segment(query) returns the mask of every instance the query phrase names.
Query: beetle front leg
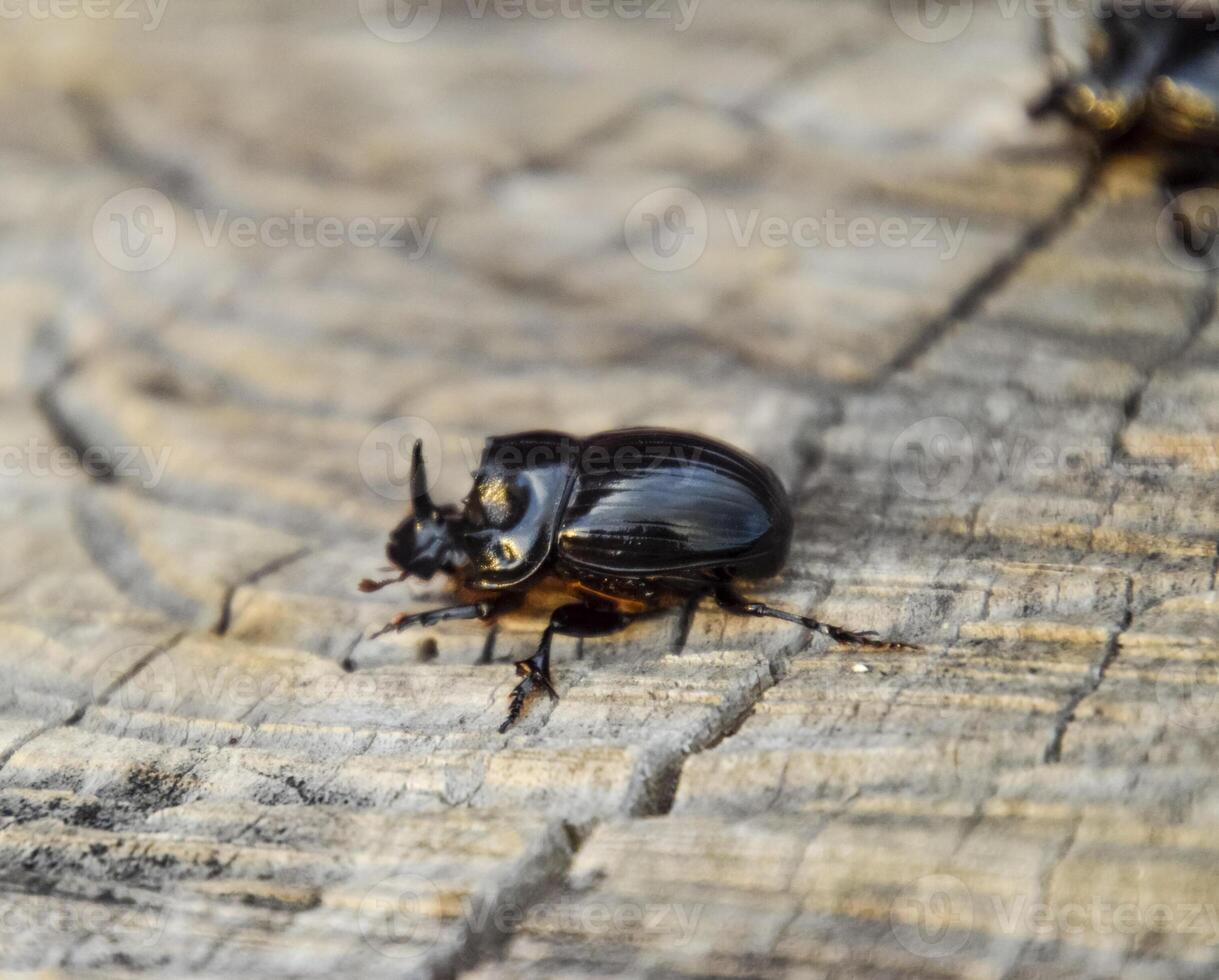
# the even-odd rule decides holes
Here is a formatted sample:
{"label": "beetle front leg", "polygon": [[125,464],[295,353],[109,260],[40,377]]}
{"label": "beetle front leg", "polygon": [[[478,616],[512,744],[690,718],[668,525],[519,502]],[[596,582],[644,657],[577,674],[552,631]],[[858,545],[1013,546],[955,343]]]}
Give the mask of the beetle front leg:
{"label": "beetle front leg", "polygon": [[820,622],[813,617],[803,616],[747,599],[735,591],[730,585],[717,586],[714,594],[717,602],[723,610],[737,614],[776,618],[797,624],[821,633],[840,643],[887,650],[918,650],[918,646],[897,642],[875,640],[873,632],[855,632],[836,626]]}
{"label": "beetle front leg", "polygon": [[539,642],[538,649],[532,657],[515,663],[517,673],[524,678],[511,692],[507,719],[499,726],[499,732],[504,733],[517,721],[529,694],[538,689],[545,690],[553,701],[559,699],[550,678],[549,661],[552,639],[555,634],[583,637],[608,635],[625,628],[635,618],[612,608],[604,608],[583,603],[570,603],[554,610]]}
{"label": "beetle front leg", "polygon": [[487,620],[503,610],[503,600],[487,600],[474,603],[434,609],[412,614],[404,613],[398,615],[381,629],[368,638],[374,639],[391,632],[400,632],[412,626],[429,626],[451,619],[474,619]]}

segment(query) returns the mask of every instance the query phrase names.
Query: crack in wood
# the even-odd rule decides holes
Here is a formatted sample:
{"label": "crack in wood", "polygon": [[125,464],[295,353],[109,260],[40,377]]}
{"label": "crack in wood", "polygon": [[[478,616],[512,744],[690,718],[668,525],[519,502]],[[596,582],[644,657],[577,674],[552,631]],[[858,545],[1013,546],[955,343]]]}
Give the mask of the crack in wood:
{"label": "crack in wood", "polygon": [[215,635],[223,637],[227,634],[231,626],[233,601],[237,592],[240,588],[256,584],[263,579],[314,553],[316,549],[313,545],[307,545],[271,560],[238,581],[228,585],[222,598],[221,607],[212,631]]}
{"label": "crack in wood", "polygon": [[1140,374],[1139,384],[1133,389],[1124,401],[1122,407],[1122,420],[1113,436],[1110,447],[1110,459],[1115,460],[1131,459],[1123,444],[1125,433],[1129,427],[1139,416],[1146,393],[1158,373],[1184,356],[1201,336],[1214,317],[1219,299],[1219,269],[1207,269],[1203,284],[1194,300],[1192,314],[1186,323],[1182,337],[1174,346]]}
{"label": "crack in wood", "polygon": [[1090,666],[1083,684],[1074,691],[1056,717],[1051,737],[1043,753],[1043,763],[1054,764],[1061,761],[1063,743],[1068,729],[1079,707],[1085,700],[1099,689],[1107,671],[1119,654],[1121,638],[1128,629],[1133,619],[1133,577],[1128,575],[1126,579],[1125,610],[1117,628],[1112,632],[1099,659]]}
{"label": "crack in wood", "polygon": [[60,728],[71,728],[77,726],[91,706],[105,706],[116,693],[137,676],[155,659],[174,648],[189,634],[183,630],[161,644],[155,646],[115,679],[95,698],[78,703],[71,712],[61,718],[46,723],[16,740],[0,756],[0,771],[4,768],[19,751],[34,740]]}
{"label": "crack in wood", "polygon": [[958,294],[944,313],[928,322],[918,334],[892,358],[885,370],[868,387],[879,388],[895,375],[911,368],[943,338],[953,325],[972,316],[994,295],[1001,291],[1032,256],[1047,247],[1065,231],[1091,198],[1105,165],[1104,159],[1095,154],[1083,169],[1075,185],[1051,215],[1029,227],[1011,250],[1003,254]]}

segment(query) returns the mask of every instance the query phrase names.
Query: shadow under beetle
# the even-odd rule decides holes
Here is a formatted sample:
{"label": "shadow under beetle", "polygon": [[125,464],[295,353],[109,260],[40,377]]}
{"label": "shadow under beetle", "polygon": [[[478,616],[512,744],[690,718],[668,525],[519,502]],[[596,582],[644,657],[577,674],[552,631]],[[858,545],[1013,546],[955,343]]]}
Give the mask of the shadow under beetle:
{"label": "shadow under beetle", "polygon": [[435,505],[429,496],[421,441],[414,444],[410,482],[413,510],[392,532],[385,553],[400,575],[383,581],[363,580],[360,591],[372,592],[412,576],[426,580],[441,571],[455,579],[462,604],[397,617],[373,636],[454,618],[489,621],[520,604],[530,590],[554,581],[574,600],[553,610],[534,655],[515,664],[522,679],[512,692],[504,732],[518,719],[528,696],[539,689],[558,699],[548,670],[552,636],[594,637],[619,632],[641,614],[711,596],[728,613],[778,618],[820,632],[839,642],[883,649],[914,649],[905,644],[890,643],[747,599],[736,590],[735,580],[771,577],[785,565],[792,537],[792,511],[786,492],[772,470],[740,450],[697,434],[654,428],[632,428],[581,438],[554,431],[535,431],[489,438],[464,505]]}

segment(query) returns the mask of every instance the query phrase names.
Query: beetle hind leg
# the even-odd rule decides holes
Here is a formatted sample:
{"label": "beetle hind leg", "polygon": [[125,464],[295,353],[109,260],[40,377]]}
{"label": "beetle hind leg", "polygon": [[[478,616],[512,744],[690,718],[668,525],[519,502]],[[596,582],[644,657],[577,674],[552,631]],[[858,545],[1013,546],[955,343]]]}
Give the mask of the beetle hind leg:
{"label": "beetle hind leg", "polygon": [[883,650],[919,650],[917,646],[900,642],[874,639],[876,635],[873,631],[857,632],[822,622],[812,617],[803,616],[750,600],[742,596],[729,586],[722,585],[716,588],[714,595],[719,606],[726,611],[736,614],[775,618],[800,625],[825,635],[839,643]]}

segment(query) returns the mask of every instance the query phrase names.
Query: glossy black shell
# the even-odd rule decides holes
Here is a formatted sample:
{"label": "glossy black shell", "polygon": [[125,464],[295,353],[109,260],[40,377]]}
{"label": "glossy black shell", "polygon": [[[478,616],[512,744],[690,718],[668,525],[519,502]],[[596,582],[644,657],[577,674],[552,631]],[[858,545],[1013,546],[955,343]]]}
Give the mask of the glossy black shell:
{"label": "glossy black shell", "polygon": [[774,472],[749,455],[724,443],[691,433],[654,428],[609,431],[582,438],[559,432],[528,432],[489,439],[462,514],[463,546],[473,564],[468,584],[491,589],[514,587],[550,567],[575,577],[669,578],[715,572],[752,579],[776,574],[786,560],[792,533],[792,514],[787,494]]}

